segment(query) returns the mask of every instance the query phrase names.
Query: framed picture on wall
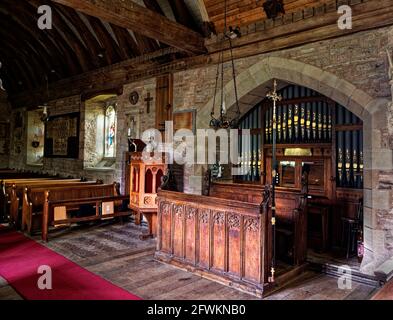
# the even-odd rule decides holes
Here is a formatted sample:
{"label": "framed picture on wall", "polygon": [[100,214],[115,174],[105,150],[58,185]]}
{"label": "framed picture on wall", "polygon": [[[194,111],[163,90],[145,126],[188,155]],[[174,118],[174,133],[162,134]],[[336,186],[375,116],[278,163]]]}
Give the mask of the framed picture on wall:
{"label": "framed picture on wall", "polygon": [[45,125],[45,134],[44,157],[51,158],[73,158],[75,159],[79,157],[79,124],[80,114],[78,113],[55,116],[51,117]]}
{"label": "framed picture on wall", "polygon": [[5,122],[1,122],[3,123],[0,123],[0,155],[5,155],[9,153],[9,123]]}
{"label": "framed picture on wall", "polygon": [[0,123],[0,139],[4,139],[7,138],[9,130],[8,131],[9,124],[7,123]]}
{"label": "framed picture on wall", "polygon": [[187,129],[191,130],[195,135],[196,131],[196,111],[197,110],[194,109],[190,110],[186,110],[173,112],[173,126],[174,132],[175,132],[180,129]]}

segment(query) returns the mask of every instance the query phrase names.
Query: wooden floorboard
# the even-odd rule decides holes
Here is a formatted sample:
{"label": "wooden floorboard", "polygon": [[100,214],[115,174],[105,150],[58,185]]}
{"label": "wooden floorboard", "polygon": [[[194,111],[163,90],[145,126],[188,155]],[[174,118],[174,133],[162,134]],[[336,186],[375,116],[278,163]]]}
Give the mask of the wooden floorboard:
{"label": "wooden floorboard", "polygon": [[[144,299],[165,300],[245,300],[250,299],[254,300],[258,298],[230,287],[212,281],[175,267],[154,260],[155,240],[151,239],[144,241],[140,240],[139,235],[147,229],[129,223],[119,223],[100,225],[94,225],[59,231],[52,235],[48,243],[42,243],[38,234],[32,238],[61,254],[90,271]],[[293,300],[320,299],[350,299],[354,300],[369,299],[377,289],[370,286],[354,283],[351,290],[339,290],[336,278],[320,274],[313,271],[307,271],[286,287],[270,295],[266,300],[274,300],[289,299]],[[0,299],[22,299],[8,284],[5,280],[0,278]]]}

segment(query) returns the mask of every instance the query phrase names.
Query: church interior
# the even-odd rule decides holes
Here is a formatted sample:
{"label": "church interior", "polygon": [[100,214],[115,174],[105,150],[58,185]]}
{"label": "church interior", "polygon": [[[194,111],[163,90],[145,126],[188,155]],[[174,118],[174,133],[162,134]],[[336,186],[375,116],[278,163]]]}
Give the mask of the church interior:
{"label": "church interior", "polygon": [[393,0],[0,0],[0,300],[393,300]]}

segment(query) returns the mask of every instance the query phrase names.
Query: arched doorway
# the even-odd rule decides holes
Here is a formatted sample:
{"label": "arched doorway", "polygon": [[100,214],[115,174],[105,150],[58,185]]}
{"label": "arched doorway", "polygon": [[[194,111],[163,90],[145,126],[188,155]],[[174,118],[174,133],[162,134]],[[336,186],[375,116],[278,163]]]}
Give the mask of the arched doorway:
{"label": "arched doorway", "polygon": [[[237,78],[241,112],[246,113],[264,98],[271,85],[272,79],[278,79],[281,85],[296,84],[313,90],[343,106],[363,121],[364,179],[363,184],[365,256],[362,263],[361,270],[372,275],[378,265],[389,257],[386,247],[383,240],[387,232],[374,221],[379,209],[385,208],[390,200],[384,192],[378,189],[378,172],[382,170],[392,171],[393,167],[393,156],[391,150],[381,146],[379,134],[381,128],[387,128],[387,108],[389,104],[388,99],[374,98],[365,92],[349,82],[317,67],[294,60],[276,57],[261,58],[261,60],[239,74]],[[208,128],[213,98],[197,113],[197,128]],[[232,90],[234,83],[230,82],[225,85],[226,100],[227,106],[235,106],[235,96]]]}

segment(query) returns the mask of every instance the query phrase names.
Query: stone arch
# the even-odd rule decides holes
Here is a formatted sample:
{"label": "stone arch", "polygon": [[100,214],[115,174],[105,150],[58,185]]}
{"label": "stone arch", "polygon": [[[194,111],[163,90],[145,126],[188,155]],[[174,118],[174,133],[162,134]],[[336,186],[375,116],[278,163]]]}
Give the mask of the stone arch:
{"label": "stone arch", "polygon": [[[262,99],[263,99],[267,90],[266,86],[272,79],[276,79],[310,88],[328,97],[344,106],[353,113],[365,121],[373,111],[376,101],[369,95],[349,82],[317,67],[294,60],[276,57],[268,57],[256,63],[240,73],[237,77],[238,95],[242,114],[246,112]],[[198,112],[197,125],[198,128],[208,127],[213,98]],[[235,97],[233,87],[233,79],[225,85],[224,90],[226,97],[226,103],[230,112],[235,103]]]}
{"label": "stone arch", "polygon": [[[320,68],[295,60],[278,57],[268,57],[261,60],[239,74],[237,78],[238,93],[241,113],[244,114],[264,98],[268,90],[267,84],[271,85],[271,80],[275,79],[307,87],[320,93],[339,103],[363,120],[364,126],[364,204],[365,208],[364,217],[365,233],[364,231],[366,253],[362,265],[362,271],[372,273],[379,264],[388,258],[389,252],[387,252],[383,242],[384,232],[375,220],[379,209],[389,207],[390,200],[387,193],[378,189],[378,172],[382,170],[393,170],[393,151],[381,144],[381,128],[388,128],[387,111],[390,104],[387,99],[374,98],[348,81]],[[198,111],[197,120],[197,128],[207,128],[209,125],[211,108],[213,103],[213,98],[203,108]],[[235,98],[232,80],[225,85],[224,89],[228,111],[232,111],[235,104]]]}

